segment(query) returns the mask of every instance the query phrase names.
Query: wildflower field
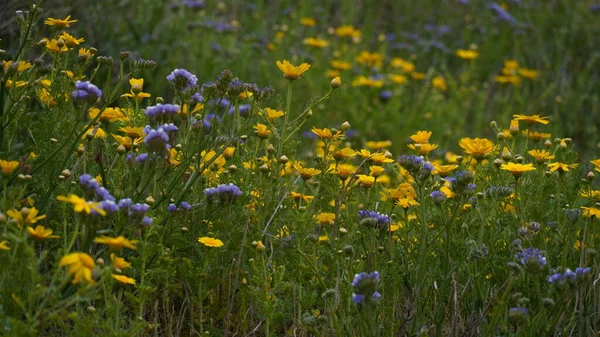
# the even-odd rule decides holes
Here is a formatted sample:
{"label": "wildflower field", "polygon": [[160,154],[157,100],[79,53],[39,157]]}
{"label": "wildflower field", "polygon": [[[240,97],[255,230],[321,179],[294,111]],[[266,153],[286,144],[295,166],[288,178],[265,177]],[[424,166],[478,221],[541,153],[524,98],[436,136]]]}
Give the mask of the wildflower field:
{"label": "wildflower field", "polygon": [[594,177],[600,170],[600,4],[582,0],[269,1],[119,0],[69,2],[9,1],[0,6],[0,336],[382,336],[598,336],[600,332],[600,260],[600,183]]}

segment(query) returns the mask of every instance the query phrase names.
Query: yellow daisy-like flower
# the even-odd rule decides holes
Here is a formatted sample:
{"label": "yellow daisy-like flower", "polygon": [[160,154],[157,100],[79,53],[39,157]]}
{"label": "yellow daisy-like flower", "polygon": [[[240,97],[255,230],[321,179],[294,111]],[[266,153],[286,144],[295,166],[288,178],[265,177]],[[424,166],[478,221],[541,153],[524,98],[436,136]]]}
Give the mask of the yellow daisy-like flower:
{"label": "yellow daisy-like flower", "polygon": [[69,266],[68,274],[74,276],[72,282],[73,283],[79,283],[83,281],[93,284],[92,273],[96,266],[94,261],[90,255],[83,253],[75,252],[77,253],[72,253],[65,256],[59,261],[59,267]]}
{"label": "yellow daisy-like flower", "polygon": [[10,247],[8,245],[8,241],[6,240],[2,240],[4,241],[0,241],[0,250],[6,250],[6,251],[10,250]]}
{"label": "yellow daisy-like flower", "polygon": [[552,172],[558,171],[560,173],[569,171],[569,169],[575,168],[579,165],[577,164],[567,164],[559,162],[556,162],[552,163],[548,163],[547,165],[551,173]]}
{"label": "yellow daisy-like flower", "polygon": [[444,177],[448,176],[451,172],[459,167],[459,166],[455,164],[441,165],[434,164],[434,169],[432,172],[433,175],[438,175],[442,177]]}
{"label": "yellow daisy-like flower", "polygon": [[19,167],[20,163],[19,161],[14,161],[0,160],[0,168],[1,172],[0,172],[3,177],[8,177]]}
{"label": "yellow daisy-like flower", "polygon": [[426,74],[422,72],[412,72],[410,75],[413,79],[418,80],[424,80],[426,78]]}
{"label": "yellow daisy-like flower", "polygon": [[75,212],[79,213],[83,212],[90,215],[92,210],[96,211],[99,214],[103,216],[107,214],[103,209],[99,207],[100,203],[96,202],[89,202],[82,198],[71,193],[68,197],[60,195],[55,199],[69,203],[73,206]]}
{"label": "yellow daisy-like flower", "polygon": [[316,21],[314,18],[308,17],[303,17],[300,19],[300,23],[304,26],[308,27],[312,27],[312,26],[316,25]]}
{"label": "yellow daisy-like flower", "polygon": [[269,136],[273,132],[268,129],[267,125],[261,124],[262,123],[258,123],[254,126],[255,132],[255,133],[259,138],[264,139],[268,138]]}
{"label": "yellow daisy-like flower", "polygon": [[515,178],[519,178],[522,174],[526,172],[535,170],[535,167],[530,163],[526,164],[514,163],[510,162],[512,163],[502,164],[500,168],[500,169],[511,172],[512,174]]}
{"label": "yellow daisy-like flower", "polygon": [[129,137],[135,139],[144,137],[143,127],[135,127],[125,126],[127,127],[122,127],[117,130],[124,133]]}
{"label": "yellow daisy-like flower", "polygon": [[374,165],[369,167],[370,175],[374,177],[378,177],[384,173],[386,169],[380,166],[378,166]]}
{"label": "yellow daisy-like flower", "polygon": [[334,213],[330,213],[322,212],[315,216],[317,223],[321,225],[333,225],[335,221],[335,215]]}
{"label": "yellow daisy-like flower", "polygon": [[356,168],[354,165],[348,164],[340,164],[336,166],[338,167],[331,173],[338,175],[339,178],[343,181],[347,179],[351,176],[356,172]]}
{"label": "yellow daisy-like flower", "polygon": [[69,15],[64,19],[47,18],[43,23],[49,26],[54,26],[59,29],[70,27],[70,24],[73,23],[77,22],[77,20],[70,20],[71,16],[72,15]]}
{"label": "yellow daisy-like flower", "polygon": [[391,146],[392,144],[393,143],[389,140],[384,140],[386,141],[368,141],[366,144],[366,146],[373,150],[377,151],[378,150],[385,149]]}
{"label": "yellow daisy-like flower", "polygon": [[34,224],[38,221],[46,218],[46,215],[42,215],[38,216],[39,212],[35,207],[30,208],[24,208],[19,211],[13,209],[6,212],[8,216],[16,220],[20,226],[26,226]]}
{"label": "yellow daisy-like flower", "polygon": [[518,121],[524,121],[530,125],[532,125],[536,123],[544,124],[545,125],[550,123],[549,118],[550,117],[543,117],[539,114],[534,115],[530,116],[520,114],[517,114],[513,115],[513,118]]}
{"label": "yellow daisy-like flower", "polygon": [[356,156],[356,152],[352,149],[348,147],[346,147],[335,151],[333,156],[336,161],[340,161],[346,159],[344,158],[352,157]]}
{"label": "yellow daisy-like flower", "polygon": [[455,54],[460,58],[466,60],[471,60],[476,59],[479,55],[480,54],[476,51],[472,50],[464,50],[460,49],[455,52]]}
{"label": "yellow daisy-like flower", "polygon": [[394,160],[390,158],[388,158],[385,154],[381,153],[375,153],[369,158],[370,162],[376,165],[381,165],[385,163],[390,163],[394,162]]}
{"label": "yellow daisy-like flower", "polygon": [[337,60],[333,60],[330,62],[330,66],[334,69],[342,71],[351,69],[352,68],[352,64],[349,62]]}
{"label": "yellow daisy-like flower", "polygon": [[414,142],[418,144],[421,144],[428,143],[432,133],[431,131],[417,131],[416,133],[410,136],[410,139]]}
{"label": "yellow daisy-like flower", "polygon": [[445,79],[441,76],[437,76],[432,79],[432,86],[437,89],[443,92],[447,91],[448,89],[448,87]]}
{"label": "yellow daisy-like flower", "polygon": [[14,84],[15,89],[16,88],[19,88],[27,85],[29,83],[25,81],[19,81],[13,82],[13,81],[9,79],[10,80],[6,80],[5,88],[12,88]]}
{"label": "yellow daisy-like flower", "polygon": [[126,285],[134,285],[136,284],[136,280],[133,278],[128,277],[124,275],[112,274],[111,273],[112,278],[113,278],[118,282],[121,284]]}
{"label": "yellow daisy-like flower", "polygon": [[600,209],[599,209],[592,207],[581,207],[583,210],[583,215],[587,217],[593,217],[600,218]]}
{"label": "yellow daisy-like flower", "polygon": [[538,164],[542,164],[549,160],[551,160],[555,158],[556,157],[549,152],[544,150],[531,150],[527,152],[530,155],[535,159]]}
{"label": "yellow daisy-like flower", "polygon": [[[108,107],[103,110],[98,120],[104,122],[108,122],[125,121],[129,118],[122,112],[120,108],[116,107]],[[100,113],[100,109],[96,108],[92,108],[87,111],[90,119],[96,118]]]}
{"label": "yellow daisy-like flower", "polygon": [[143,88],[144,80],[143,78],[137,79],[132,77],[129,81],[131,88],[131,89],[130,93],[127,93],[122,96],[127,97],[135,99],[137,101],[143,100],[142,99],[151,97],[150,93],[146,93],[142,92]]}
{"label": "yellow daisy-like flower", "polygon": [[328,46],[329,46],[329,42],[326,40],[310,37],[303,40],[303,44],[307,46],[318,48],[324,48]]}
{"label": "yellow daisy-like flower", "polygon": [[459,142],[459,146],[468,154],[478,161],[483,159],[486,155],[492,152],[494,144],[490,140],[483,138],[462,138]]}
{"label": "yellow daisy-like flower", "polygon": [[390,66],[394,68],[401,68],[403,72],[407,73],[411,73],[415,70],[415,66],[412,62],[406,61],[400,58],[393,58],[390,62]]}
{"label": "yellow daisy-like flower", "polygon": [[419,204],[417,201],[411,198],[401,198],[396,201],[396,205],[402,207],[402,208],[407,209],[413,206],[418,206]]}
{"label": "yellow daisy-like flower", "polygon": [[405,75],[395,74],[390,74],[389,77],[392,83],[397,84],[403,84],[407,82],[408,80],[408,79]]}
{"label": "yellow daisy-like flower", "polygon": [[222,247],[224,244],[221,240],[209,237],[200,237],[197,241],[207,247],[216,248]]}
{"label": "yellow daisy-like flower", "polygon": [[290,197],[295,200],[298,201],[302,201],[309,202],[315,197],[313,196],[307,195],[300,193],[292,191],[290,193]]}
{"label": "yellow daisy-like flower", "polygon": [[306,168],[304,167],[299,163],[293,165],[294,169],[298,172],[303,180],[308,180],[317,175],[321,173],[322,171],[317,169],[311,168]]}
{"label": "yellow daisy-like flower", "polygon": [[425,143],[421,144],[409,144],[408,147],[416,151],[419,155],[423,155],[427,154],[437,148],[438,146],[437,144]]}
{"label": "yellow daisy-like flower", "polygon": [[117,256],[113,253],[111,253],[110,256],[111,261],[114,267],[123,270],[121,269],[129,268],[131,267],[131,263],[128,262],[123,258]]}
{"label": "yellow daisy-like flower", "polygon": [[60,45],[59,47],[59,41],[55,39],[51,39],[43,38],[42,41],[44,41],[44,45],[47,50],[57,53],[66,52],[69,50],[66,44],[62,43],[61,47]]}
{"label": "yellow daisy-like flower", "polygon": [[363,86],[375,88],[379,88],[383,86],[384,85],[384,81],[383,80],[379,80],[373,79],[362,75],[357,77],[351,82],[352,87],[353,86]]}
{"label": "yellow daisy-like flower", "polygon": [[344,26],[340,26],[335,29],[335,34],[339,37],[350,37],[355,38],[360,37],[361,33],[360,30],[354,28],[353,26],[349,25],[342,25]]}
{"label": "yellow daisy-like flower", "polygon": [[129,240],[122,236],[114,237],[102,236],[94,239],[95,244],[96,243],[109,245],[111,249],[117,249],[128,248],[136,251],[136,245],[139,240]]}
{"label": "yellow daisy-like flower", "polygon": [[127,150],[130,150],[131,148],[140,144],[143,142],[143,138],[139,138],[133,139],[129,137],[124,137],[112,134],[113,138],[121,145]]}
{"label": "yellow daisy-like flower", "polygon": [[375,183],[375,177],[361,174],[356,177],[358,178],[357,183],[366,188],[372,188]]}
{"label": "yellow daisy-like flower", "polygon": [[35,239],[41,241],[45,240],[46,239],[51,239],[58,238],[60,237],[56,235],[52,235],[53,231],[51,229],[47,229],[43,226],[39,225],[35,228],[29,227],[27,228],[27,232]]}
{"label": "yellow daisy-like flower", "polygon": [[286,114],[282,111],[279,111],[274,109],[268,108],[265,109],[265,110],[267,117],[270,121],[274,121],[274,120],[279,118],[285,115]]}
{"label": "yellow daisy-like flower", "polygon": [[320,129],[313,127],[311,131],[315,134],[320,138],[324,140],[341,138],[343,135],[341,131],[339,131],[334,134],[330,131],[332,130],[327,128]]}
{"label": "yellow daisy-like flower", "polygon": [[297,66],[292,65],[291,63],[284,59],[283,62],[277,61],[276,63],[278,67],[283,73],[285,78],[291,81],[298,79],[300,76],[310,68],[310,64],[306,63],[302,63],[301,65]]}
{"label": "yellow daisy-like flower", "polygon": [[519,68],[518,70],[518,74],[528,79],[533,80],[537,79],[537,78],[539,75],[539,71],[532,69],[523,68]]}
{"label": "yellow daisy-like flower", "polygon": [[[17,72],[21,72],[26,70],[32,68],[32,64],[29,62],[23,61],[19,61],[18,64],[17,68]],[[13,61],[11,60],[4,62],[4,71],[6,72],[13,63]]]}
{"label": "yellow daisy-like flower", "polygon": [[58,37],[63,40],[67,47],[72,48],[76,46],[85,41],[84,38],[77,38],[65,32],[64,32]]}
{"label": "yellow daisy-like flower", "polygon": [[551,134],[549,133],[541,133],[537,131],[524,130],[523,133],[525,136],[531,139],[536,143],[543,139],[547,139],[551,137]]}

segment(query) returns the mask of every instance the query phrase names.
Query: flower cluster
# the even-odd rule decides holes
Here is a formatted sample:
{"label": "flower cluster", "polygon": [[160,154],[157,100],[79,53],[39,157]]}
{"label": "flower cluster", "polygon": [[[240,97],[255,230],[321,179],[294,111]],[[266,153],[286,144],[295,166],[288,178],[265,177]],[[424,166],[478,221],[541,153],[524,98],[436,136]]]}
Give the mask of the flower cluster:
{"label": "flower cluster", "polygon": [[379,228],[383,228],[387,229],[387,228],[392,221],[388,215],[380,213],[375,211],[365,210],[361,210],[357,212],[360,220],[358,224],[370,227]]}
{"label": "flower cluster", "polygon": [[381,295],[377,290],[378,285],[380,281],[380,275],[376,270],[375,272],[369,273],[364,272],[359,274],[356,274],[351,284],[353,288],[354,292],[352,295],[352,301],[361,309],[379,304],[380,299]]}
{"label": "flower cluster", "polygon": [[241,190],[236,185],[229,183],[231,184],[223,184],[216,187],[204,189],[203,193],[205,194],[209,203],[211,203],[217,200],[223,204],[231,204],[235,202],[237,198],[243,194]]}

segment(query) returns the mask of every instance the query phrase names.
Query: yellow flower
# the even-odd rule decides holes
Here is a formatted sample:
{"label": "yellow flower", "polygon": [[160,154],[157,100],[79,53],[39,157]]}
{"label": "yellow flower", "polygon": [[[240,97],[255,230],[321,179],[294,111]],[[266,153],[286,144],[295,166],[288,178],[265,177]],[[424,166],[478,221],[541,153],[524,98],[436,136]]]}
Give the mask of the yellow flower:
{"label": "yellow flower", "polygon": [[357,183],[366,188],[372,188],[375,182],[375,177],[361,174],[361,175],[356,176],[358,177],[358,179]]}
{"label": "yellow flower", "polygon": [[389,140],[385,140],[387,141],[368,141],[365,145],[371,149],[376,151],[381,149],[385,149],[391,146],[392,144],[393,143]]}
{"label": "yellow flower", "polygon": [[73,36],[65,32],[63,32],[59,37],[61,40],[62,38],[67,47],[72,48],[76,46],[85,41],[84,38],[76,38]]}
{"label": "yellow flower", "polygon": [[385,154],[381,153],[375,153],[369,158],[370,162],[376,165],[381,165],[385,163],[390,163],[394,162],[394,160],[385,156]]}
{"label": "yellow flower", "polygon": [[28,82],[24,81],[19,81],[13,82],[13,81],[9,79],[10,80],[6,80],[5,88],[12,88],[14,83],[14,87],[17,88],[22,87],[28,84]]}
{"label": "yellow flower", "polygon": [[323,213],[320,213],[315,217],[317,221],[318,224],[323,225],[333,225],[335,221],[335,214],[333,213],[327,213],[321,212]]}
{"label": "yellow flower", "polygon": [[345,148],[338,150],[335,151],[333,156],[336,161],[340,161],[346,159],[344,158],[352,157],[356,155],[356,152],[352,149],[348,147],[345,147]]}
{"label": "yellow flower", "polygon": [[268,138],[271,133],[272,133],[265,124],[257,123],[254,127],[255,131],[256,129],[255,133],[259,138],[264,139]]}
{"label": "yellow flower", "polygon": [[519,75],[520,75],[531,80],[535,80],[539,76],[539,72],[538,71],[533,69],[519,68],[518,71]]}
{"label": "yellow flower", "polygon": [[553,159],[556,157],[550,153],[544,150],[532,150],[527,153],[530,154],[535,159],[538,164],[542,164],[549,160]]}
{"label": "yellow flower", "polygon": [[418,154],[423,155],[427,154],[437,148],[439,146],[436,144],[424,143],[422,144],[409,144],[408,147],[416,151],[417,151]]}
{"label": "yellow flower", "polygon": [[[17,72],[21,72],[31,68],[32,66],[32,64],[28,62],[24,61],[19,61],[17,68]],[[4,69],[5,73],[9,68],[13,62],[14,61],[10,60],[4,62]]]}
{"label": "yellow flower", "polygon": [[131,263],[128,262],[123,258],[117,256],[113,253],[111,253],[110,256],[111,261],[114,267],[123,270],[121,269],[129,268],[131,267]]}
{"label": "yellow flower", "polygon": [[126,285],[134,285],[136,284],[136,280],[133,278],[128,277],[124,275],[112,274],[111,273],[112,278],[113,278],[121,284]]}
{"label": "yellow flower", "polygon": [[510,83],[516,86],[518,86],[520,85],[521,79],[519,76],[511,75],[502,75],[500,76],[496,76],[495,75],[494,80],[499,83],[504,84]]}
{"label": "yellow flower", "polygon": [[535,142],[539,142],[542,139],[546,139],[551,137],[551,134],[547,133],[541,133],[537,131],[533,131],[533,132],[529,130],[526,130],[522,132],[525,136],[531,139]]}
{"label": "yellow flower", "polygon": [[383,80],[376,80],[362,75],[357,77],[352,81],[351,85],[354,86],[365,86],[375,88],[379,88],[383,86],[384,82]]}
{"label": "yellow flower", "polygon": [[459,142],[459,146],[468,154],[472,155],[474,159],[478,160],[482,160],[486,155],[492,152],[493,148],[493,144],[490,140],[483,138],[462,138]]}
{"label": "yellow flower", "polygon": [[526,172],[535,170],[535,167],[530,163],[526,164],[514,163],[510,162],[512,163],[502,164],[500,168],[500,169],[511,172],[512,174],[515,178],[519,178],[522,174]]}
{"label": "yellow flower", "polygon": [[47,18],[43,23],[50,26],[54,26],[59,29],[70,27],[70,24],[73,23],[77,22],[77,20],[68,20],[72,17],[69,15],[64,19]]}
{"label": "yellow flower", "polygon": [[234,155],[236,148],[232,146],[225,148],[222,154],[224,158],[229,159],[231,159]]}
{"label": "yellow flower", "polygon": [[126,127],[122,127],[117,130],[126,134],[131,138],[141,138],[144,136],[143,127],[132,127],[128,126]]}
{"label": "yellow flower", "polygon": [[447,91],[448,89],[447,83],[446,83],[445,79],[441,76],[437,76],[433,78],[432,83],[433,87],[443,92]]}
{"label": "yellow flower", "polygon": [[291,63],[284,59],[283,62],[277,61],[276,63],[278,67],[283,73],[285,78],[291,81],[298,79],[300,76],[310,68],[310,64],[306,63],[302,63],[301,65],[297,66],[292,65]]}
{"label": "yellow flower", "polygon": [[303,44],[312,47],[319,48],[323,48],[329,46],[329,42],[326,40],[310,37],[303,40]]}
{"label": "yellow flower", "polygon": [[335,34],[339,37],[349,37],[356,38],[361,36],[360,30],[359,30],[350,25],[342,25],[344,26],[340,26],[335,29]]}
{"label": "yellow flower", "polygon": [[441,177],[445,177],[449,175],[452,171],[459,167],[458,166],[458,165],[453,164],[445,165],[438,165],[434,164],[434,169],[432,172],[433,175],[440,175]]}
{"label": "yellow flower", "polygon": [[330,66],[334,69],[344,71],[352,68],[352,64],[349,62],[337,60],[333,60],[330,62]]}
{"label": "yellow flower", "polygon": [[413,206],[418,206],[419,204],[417,201],[411,198],[401,198],[396,201],[396,205],[401,207],[405,209],[409,208]]}
{"label": "yellow flower", "polygon": [[300,19],[300,23],[305,26],[310,27],[316,25],[316,20],[313,18],[307,17],[303,17]]}
{"label": "yellow flower", "polygon": [[8,250],[6,251],[10,250],[10,247],[8,245],[8,241],[6,240],[2,240],[4,241],[0,241],[0,250]]}
{"label": "yellow flower", "polygon": [[122,236],[114,237],[102,236],[94,239],[95,244],[96,243],[109,245],[111,249],[117,249],[128,248],[136,251],[136,245],[139,240],[129,240]]}
{"label": "yellow flower", "polygon": [[532,125],[536,123],[540,123],[545,125],[549,123],[549,117],[541,117],[540,114],[532,115],[533,116],[528,116],[520,114],[516,114],[512,116],[514,117],[513,118],[518,121],[524,121],[530,125]]}
{"label": "yellow flower", "polygon": [[408,80],[408,78],[404,75],[394,74],[390,74],[389,77],[391,81],[395,84],[402,84],[407,82]]}
{"label": "yellow flower", "polygon": [[412,63],[404,60],[400,58],[393,58],[390,62],[391,67],[396,68],[402,68],[402,70],[406,73],[411,73],[415,70],[415,65]]}
{"label": "yellow flower", "polygon": [[197,241],[207,247],[216,248],[222,247],[224,244],[221,240],[213,238],[207,237],[200,237]]}
{"label": "yellow flower", "polygon": [[329,239],[327,235],[322,235],[318,237],[318,241],[319,243],[322,242],[328,241]]}
{"label": "yellow flower", "polygon": [[412,78],[416,80],[424,80],[426,78],[426,74],[421,72],[412,72],[411,75]]}
{"label": "yellow flower", "polygon": [[293,166],[300,175],[303,180],[308,180],[312,178],[312,177],[321,173],[322,171],[312,168],[305,168],[299,163],[293,165]]}
{"label": "yellow flower", "polygon": [[126,150],[130,150],[133,146],[136,146],[143,142],[143,138],[139,138],[133,139],[129,137],[124,137],[112,134],[113,137],[119,144],[124,146]]}
{"label": "yellow flower", "polygon": [[38,225],[34,230],[31,226],[27,228],[27,232],[35,239],[41,241],[47,239],[59,238],[60,237],[56,235],[52,235],[53,231],[51,229],[47,229],[44,227],[40,225]]}
{"label": "yellow flower", "polygon": [[600,209],[595,208],[591,207],[581,207],[583,210],[583,215],[587,217],[593,217],[600,218]]}
{"label": "yellow flower", "polygon": [[265,109],[265,110],[267,117],[270,121],[274,121],[276,119],[281,117],[285,115],[286,114],[282,111],[279,111],[274,109],[268,108]]}
{"label": "yellow flower", "polygon": [[16,220],[20,226],[24,225],[29,225],[34,224],[38,221],[46,218],[46,215],[42,215],[38,216],[39,212],[35,207],[30,208],[24,208],[19,211],[13,209],[6,212],[8,216]]}
{"label": "yellow flower", "polygon": [[122,96],[133,98],[137,101],[141,100],[144,98],[148,98],[152,96],[148,93],[146,93],[142,92],[143,88],[144,80],[143,78],[138,79],[132,78],[129,81],[131,88],[131,89],[130,93],[127,93]]}
{"label": "yellow flower", "polygon": [[568,164],[557,162],[553,162],[555,163],[548,163],[547,165],[551,173],[552,172],[558,171],[560,173],[564,172],[568,172],[570,168],[575,168],[579,165],[577,164]]}
{"label": "yellow flower", "polygon": [[[116,107],[108,107],[103,110],[98,120],[103,122],[107,122],[126,121],[128,118],[123,113],[120,108]],[[87,111],[90,119],[96,118],[100,112],[100,109],[96,108],[92,108]]]}
{"label": "yellow flower", "polygon": [[361,51],[360,54],[354,59],[361,65],[367,67],[371,67],[380,68],[384,57],[383,54],[374,52],[375,53],[371,53],[367,51]]}
{"label": "yellow flower", "polygon": [[410,136],[411,140],[412,140],[416,143],[421,144],[428,143],[432,133],[431,131],[417,131],[417,133]]}
{"label": "yellow flower", "polygon": [[386,169],[380,166],[378,166],[374,165],[369,167],[370,173],[370,175],[374,177],[378,177],[384,173]]}
{"label": "yellow flower", "polygon": [[60,47],[59,45],[59,41],[55,39],[50,39],[44,38],[42,39],[45,43],[45,48],[52,52],[56,52],[57,53],[61,52],[65,52],[69,50],[65,43],[61,41],[62,45]]}
{"label": "yellow flower", "polygon": [[0,165],[1,175],[6,178],[10,176],[19,166],[20,165],[19,161],[14,161],[0,160]]}
{"label": "yellow flower", "polygon": [[315,134],[320,138],[324,140],[330,139],[334,139],[339,138],[343,136],[341,132],[339,131],[334,134],[332,133],[330,129],[326,128],[320,129],[313,127],[311,131]]}
{"label": "yellow flower", "polygon": [[86,59],[90,58],[93,54],[94,56],[94,52],[92,50],[81,47],[78,51],[78,57],[88,60]]}
{"label": "yellow flower", "polygon": [[75,212],[79,213],[84,212],[90,215],[92,210],[96,211],[99,214],[103,216],[107,213],[99,207],[100,203],[96,202],[89,202],[84,199],[77,196],[78,195],[71,194],[67,197],[61,195],[57,196],[57,200],[66,202],[72,204]]}
{"label": "yellow flower", "polygon": [[291,191],[290,193],[290,197],[295,200],[298,201],[303,200],[301,201],[309,202],[315,197],[313,196],[307,195],[300,193],[296,193],[298,192]]}
{"label": "yellow flower", "polygon": [[94,139],[102,139],[106,138],[107,135],[105,131],[100,127],[96,125],[95,127],[92,127],[87,130],[81,137],[81,139],[86,139],[88,136],[93,138]]}
{"label": "yellow flower", "polygon": [[456,51],[456,54],[459,58],[467,60],[471,60],[476,59],[479,55],[480,54],[476,51],[472,50],[464,50],[460,49]]}
{"label": "yellow flower", "polygon": [[92,272],[95,268],[95,263],[91,256],[85,253],[79,253],[75,252],[77,253],[72,253],[65,256],[59,261],[59,267],[69,266],[68,274],[74,276],[72,283],[79,283],[83,281],[93,284],[95,282],[92,278]]}
{"label": "yellow flower", "polygon": [[345,180],[356,172],[356,168],[354,165],[348,164],[339,164],[335,170],[331,173],[338,175],[338,176],[341,180]]}

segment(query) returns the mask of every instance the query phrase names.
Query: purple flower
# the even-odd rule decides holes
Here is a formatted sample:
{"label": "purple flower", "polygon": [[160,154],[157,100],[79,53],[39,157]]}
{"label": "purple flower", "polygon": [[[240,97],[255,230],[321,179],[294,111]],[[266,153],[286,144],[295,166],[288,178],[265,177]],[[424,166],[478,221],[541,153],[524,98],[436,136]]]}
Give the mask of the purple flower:
{"label": "purple flower", "polygon": [[141,221],[141,225],[145,226],[149,226],[152,225],[153,221],[153,219],[147,216],[144,216]]}
{"label": "purple flower", "polygon": [[167,208],[168,211],[171,212],[176,212],[177,210],[177,206],[174,204],[169,204]]}
{"label": "purple flower", "polygon": [[357,212],[360,219],[361,219],[359,223],[361,225],[383,228],[387,229],[389,224],[393,221],[391,219],[388,215],[379,213],[379,212],[367,210],[361,210]]}
{"label": "purple flower", "polygon": [[547,264],[547,260],[543,255],[544,251],[540,251],[539,249],[532,247],[528,247],[530,248],[526,248],[514,255],[514,257],[520,261],[523,266],[529,270],[534,272],[539,271]]}
{"label": "purple flower", "polygon": [[193,206],[186,202],[181,202],[180,205],[181,208],[185,210],[190,210],[192,207]]}
{"label": "purple flower", "polygon": [[130,214],[135,214],[142,215],[146,213],[150,208],[151,207],[147,204],[146,204],[139,203],[131,205]]}
{"label": "purple flower", "polygon": [[145,114],[151,122],[156,123],[162,123],[169,122],[175,119],[180,110],[179,106],[171,104],[158,104],[160,105],[146,107]]}
{"label": "purple flower", "polygon": [[378,304],[381,297],[381,295],[377,290],[378,283],[380,282],[380,274],[376,271],[371,273],[364,273],[356,274],[352,283],[351,284],[354,289],[352,297],[353,302],[358,305],[359,309],[361,309],[366,305],[374,305]]}
{"label": "purple flower", "polygon": [[365,298],[365,296],[361,294],[352,293],[352,300],[355,304],[359,304],[363,302]]}
{"label": "purple flower", "polygon": [[148,146],[152,150],[157,152],[164,151],[167,147],[169,141],[169,137],[166,131],[162,128],[155,129],[157,130],[152,129],[148,130],[143,130],[146,134],[144,141]]}
{"label": "purple flower", "polygon": [[430,195],[436,204],[438,205],[444,202],[447,198],[447,196],[442,192],[438,190],[431,192]]}
{"label": "purple flower", "polygon": [[129,208],[132,204],[132,200],[129,198],[123,198],[125,199],[120,199],[118,203],[119,208],[123,209],[124,208]]}
{"label": "purple flower", "polygon": [[169,81],[176,91],[183,92],[188,90],[196,86],[197,86],[197,77],[188,71],[184,69],[176,69],[169,75],[165,78]]}
{"label": "purple flower", "polygon": [[108,213],[114,213],[118,211],[119,209],[119,207],[114,201],[110,200],[105,200],[100,203],[100,208],[101,208]]}
{"label": "purple flower", "polygon": [[93,103],[97,101],[102,95],[101,90],[96,86],[88,81],[78,81],[75,83],[76,89],[72,92],[72,96],[75,101]]}

